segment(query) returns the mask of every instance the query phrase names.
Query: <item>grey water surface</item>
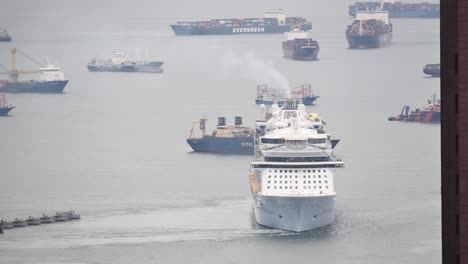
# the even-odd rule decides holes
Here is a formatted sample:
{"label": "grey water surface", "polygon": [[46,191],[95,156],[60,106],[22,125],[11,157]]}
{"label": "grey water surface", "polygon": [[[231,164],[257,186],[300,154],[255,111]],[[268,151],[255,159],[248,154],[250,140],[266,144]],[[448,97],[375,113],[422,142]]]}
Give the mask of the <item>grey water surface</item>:
{"label": "grey water surface", "polygon": [[[61,68],[70,81],[63,94],[7,94],[8,101],[17,107],[10,117],[0,118],[0,218],[7,219],[73,209],[82,214],[80,221],[9,230],[0,236],[0,263],[307,263],[441,263],[440,193],[440,125],[390,122],[386,118],[400,113],[402,105],[421,107],[432,94],[439,94],[440,79],[425,77],[421,70],[425,63],[439,63],[439,19],[393,19],[394,37],[391,45],[380,49],[348,50],[344,31],[352,19],[347,14],[348,1],[249,1],[189,0],[159,1],[114,1],[4,0],[0,5],[0,27],[7,29],[15,40],[10,43],[0,43],[0,64],[9,67],[9,51],[13,46],[40,60],[47,59]],[[310,83],[320,98],[308,111],[317,112],[327,121],[327,131],[341,141],[334,152],[345,161],[345,168],[336,172],[337,216],[333,226],[299,234],[263,228],[256,225],[252,217],[248,176],[250,156],[201,154],[193,153],[185,141],[193,121],[205,115],[210,130],[214,128],[217,116],[226,116],[231,123],[236,115],[243,115],[245,124],[252,125],[261,112],[254,102],[257,83],[281,86]],[[269,8],[283,8],[287,15],[308,17],[313,23],[313,35],[320,43],[319,61],[309,62],[291,61],[282,57],[281,43],[284,35],[196,36],[176,38],[168,25],[178,20],[203,19],[226,17],[261,17]],[[165,61],[164,74],[86,72],[86,64],[93,57],[109,57],[114,50],[134,55],[136,49],[149,50],[150,57]],[[27,71],[38,66],[23,57],[18,57],[18,67]]]}

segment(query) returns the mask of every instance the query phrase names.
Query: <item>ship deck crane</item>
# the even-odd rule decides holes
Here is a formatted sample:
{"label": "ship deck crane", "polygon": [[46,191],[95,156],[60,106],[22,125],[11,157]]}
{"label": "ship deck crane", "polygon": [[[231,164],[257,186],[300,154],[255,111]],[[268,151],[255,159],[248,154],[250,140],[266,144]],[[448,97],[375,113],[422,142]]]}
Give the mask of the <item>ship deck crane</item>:
{"label": "ship deck crane", "polygon": [[17,82],[20,74],[28,74],[40,72],[40,70],[18,70],[17,67],[16,54],[19,53],[26,58],[42,67],[45,67],[45,65],[41,63],[37,60],[33,58],[25,53],[15,48],[12,48],[11,53],[11,63],[9,71],[4,65],[0,65],[0,68],[6,71],[7,72],[0,72],[0,74],[8,74],[9,76],[9,81],[12,82]]}

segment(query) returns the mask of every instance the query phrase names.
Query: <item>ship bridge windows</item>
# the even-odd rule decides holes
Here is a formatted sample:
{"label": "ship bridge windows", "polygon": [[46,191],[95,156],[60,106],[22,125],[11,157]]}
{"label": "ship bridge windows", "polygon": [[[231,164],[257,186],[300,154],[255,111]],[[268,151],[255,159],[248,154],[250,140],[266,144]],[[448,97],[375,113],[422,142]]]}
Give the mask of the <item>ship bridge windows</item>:
{"label": "ship bridge windows", "polygon": [[284,144],[285,142],[284,138],[262,138],[261,141],[261,143],[268,144]]}
{"label": "ship bridge windows", "polygon": [[310,143],[308,144],[324,144],[328,141],[327,140],[326,138],[309,138],[308,142]]}
{"label": "ship bridge windows", "polygon": [[298,116],[297,111],[283,111],[283,115],[282,119],[288,119],[297,118]]}

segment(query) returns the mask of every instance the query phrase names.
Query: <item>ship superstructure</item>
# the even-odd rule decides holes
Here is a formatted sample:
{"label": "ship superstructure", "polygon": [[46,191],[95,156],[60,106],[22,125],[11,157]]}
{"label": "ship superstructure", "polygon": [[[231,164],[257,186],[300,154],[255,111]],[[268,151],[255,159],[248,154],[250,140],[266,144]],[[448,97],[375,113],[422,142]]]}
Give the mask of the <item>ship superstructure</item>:
{"label": "ship superstructure", "polygon": [[298,27],[303,30],[310,30],[312,27],[311,23],[304,18],[300,17],[286,17],[285,13],[281,9],[266,11],[263,18],[234,18],[212,19],[208,21],[178,21],[177,24],[170,25],[176,35],[221,35],[244,34],[258,34],[281,33],[288,32],[294,27]]}
{"label": "ship superstructure", "polygon": [[262,104],[267,105],[271,105],[275,103],[280,105],[284,104],[287,98],[294,99],[297,103],[301,102],[305,105],[313,105],[320,96],[319,96],[312,90],[312,86],[309,84],[304,84],[294,88],[290,91],[283,89],[269,87],[268,85],[257,85],[257,95],[255,101],[256,104],[260,105]]}
{"label": "ship superstructure", "polygon": [[286,37],[286,41],[283,41],[282,46],[283,52],[285,57],[296,60],[317,60],[319,49],[320,51],[318,42],[312,39],[312,35],[310,31],[305,31],[295,27],[292,31],[285,33]]}
{"label": "ship superstructure", "polygon": [[5,30],[1,30],[0,28],[0,42],[10,42],[12,39],[8,32]]}
{"label": "ship superstructure", "polygon": [[7,116],[11,110],[13,110],[15,107],[7,102],[5,94],[0,94],[0,116]]}
{"label": "ship superstructure", "polygon": [[407,3],[388,1],[384,1],[382,2],[357,2],[349,6],[349,10],[348,12],[350,16],[356,16],[356,13],[360,11],[388,11],[390,18],[440,18],[440,4],[436,3],[420,2],[422,3]]}
{"label": "ship superstructure", "polygon": [[147,58],[143,59],[132,60],[126,57],[125,53],[119,52],[113,52],[111,59],[104,59],[92,58],[87,67],[89,71],[104,72],[137,72],[160,73],[164,70],[160,67],[165,63],[160,61],[152,61]]}
{"label": "ship superstructure", "polygon": [[[206,127],[207,119],[203,118],[193,122],[192,128],[190,132],[189,138],[187,138],[187,142],[195,152],[206,152],[232,154],[252,154],[254,151],[254,129],[244,126],[242,122],[242,117],[236,115],[234,125],[226,125],[226,117],[218,117],[218,123],[216,129],[210,134],[206,134]],[[195,136],[194,130],[198,127],[201,132],[201,136]]]}
{"label": "ship superstructure", "polygon": [[387,11],[362,11],[356,13],[356,18],[351,25],[349,25],[346,31],[347,40],[350,48],[377,48],[389,44],[392,38],[393,27],[389,20],[388,13]]}
{"label": "ship superstructure", "polygon": [[288,100],[284,106],[272,105],[272,112],[268,120],[261,120],[256,122],[255,151],[249,174],[253,201],[252,205],[257,223],[261,225],[273,228],[297,232],[309,230],[333,224],[335,215],[335,200],[336,196],[334,174],[336,169],[343,167],[343,162],[334,156],[330,135],[323,130],[323,122],[311,120],[305,112],[305,106],[301,104],[297,105],[293,100]]}
{"label": "ship superstructure", "polygon": [[[65,80],[64,73],[57,67],[51,64],[45,65],[41,63],[20,51],[14,48],[11,51],[12,60],[11,63],[11,69],[6,69],[6,67],[2,67],[7,71],[3,74],[9,74],[9,80],[1,83],[0,92],[19,93],[62,93],[69,80]],[[41,65],[40,69],[27,71],[16,69],[16,53],[19,52],[29,59],[33,61],[37,64]],[[19,76],[25,74],[40,74],[37,80],[19,80]]]}

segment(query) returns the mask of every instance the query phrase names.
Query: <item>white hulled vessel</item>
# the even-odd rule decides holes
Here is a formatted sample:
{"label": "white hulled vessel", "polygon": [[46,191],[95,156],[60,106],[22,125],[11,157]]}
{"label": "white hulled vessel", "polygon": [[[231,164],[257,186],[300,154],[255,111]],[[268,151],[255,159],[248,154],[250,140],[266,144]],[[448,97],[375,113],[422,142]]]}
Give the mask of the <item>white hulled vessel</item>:
{"label": "white hulled vessel", "polygon": [[256,128],[255,152],[249,175],[253,200],[253,209],[257,223],[264,226],[285,230],[299,232],[313,229],[332,224],[335,216],[335,202],[336,194],[334,184],[334,169],[343,167],[343,161],[333,156],[333,146],[331,138],[323,129],[323,123],[319,117],[311,120],[305,112],[304,104],[297,105],[292,101],[288,101],[281,109],[276,103],[272,107],[271,117],[266,121],[257,121]]}

